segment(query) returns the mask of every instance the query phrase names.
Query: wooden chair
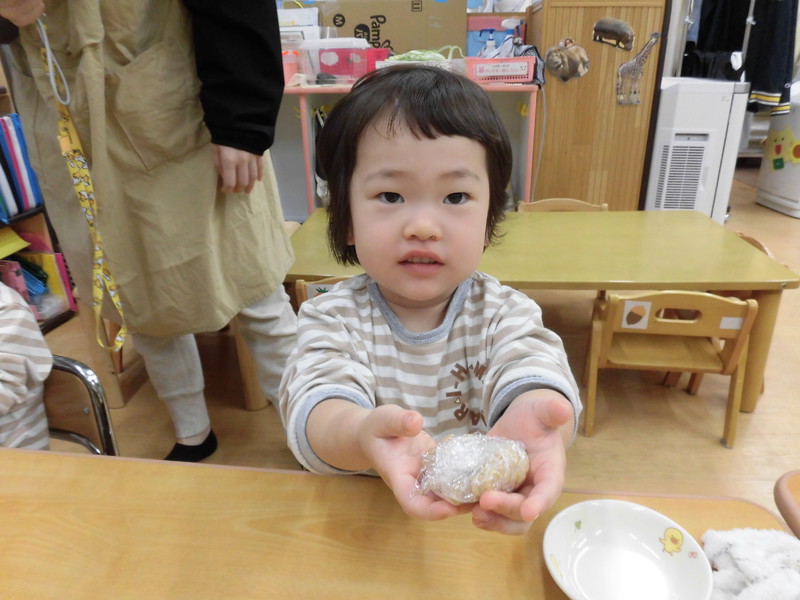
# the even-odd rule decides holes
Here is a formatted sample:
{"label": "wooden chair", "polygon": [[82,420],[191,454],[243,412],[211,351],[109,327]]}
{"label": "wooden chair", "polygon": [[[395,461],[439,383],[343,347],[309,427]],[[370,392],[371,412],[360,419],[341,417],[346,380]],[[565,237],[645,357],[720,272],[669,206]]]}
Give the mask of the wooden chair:
{"label": "wooden chair", "polygon": [[792,532],[800,539],[800,470],[794,470],[783,474],[776,482],[774,489],[774,497],[778,510]]}
{"label": "wooden chair", "polygon": [[608,203],[596,204],[589,203],[581,200],[569,198],[549,198],[537,201],[518,204],[518,212],[558,212],[597,211],[608,211]]}
{"label": "wooden chair", "polygon": [[[736,298],[746,300],[753,297],[752,291],[746,290],[709,290],[709,292],[720,296]],[[776,259],[767,246],[757,239],[741,232],[737,231],[735,234],[774,260]],[[694,373],[690,381],[690,387],[686,390],[691,394],[697,394],[702,381],[703,375],[700,373]],[[674,372],[669,372],[664,377],[663,384],[667,386],[673,386],[677,385],[682,373]],[[764,388],[763,381],[761,391],[763,394]]]}
{"label": "wooden chair", "polygon": [[[605,368],[702,373],[717,373],[731,376],[722,442],[727,448],[733,446],[741,400],[744,369],[738,367],[745,364],[750,331],[757,312],[757,301],[726,298],[703,292],[662,291],[623,297],[612,294],[598,306],[592,321],[591,338],[584,379],[587,386],[584,431],[587,437],[593,435],[598,371]],[[692,318],[677,318],[691,310]],[[712,338],[720,339],[723,344],[715,344]]]}
{"label": "wooden chair", "polygon": [[330,290],[333,285],[350,277],[347,276],[339,276],[335,277],[330,277],[312,281],[308,281],[300,279],[296,280],[294,289],[296,302],[298,308],[305,301]]}
{"label": "wooden chair", "polygon": [[118,455],[118,450],[103,387],[95,373],[86,365],[74,359],[55,355],[52,371],[45,383],[44,401],[51,437],[80,444],[93,454]]}

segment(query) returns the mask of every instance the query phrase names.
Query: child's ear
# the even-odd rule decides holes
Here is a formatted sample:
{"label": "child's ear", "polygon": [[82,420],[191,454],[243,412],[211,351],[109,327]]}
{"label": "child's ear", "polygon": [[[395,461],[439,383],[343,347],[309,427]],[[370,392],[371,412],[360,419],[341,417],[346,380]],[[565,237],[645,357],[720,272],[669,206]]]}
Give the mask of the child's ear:
{"label": "child's ear", "polygon": [[352,224],[351,224],[348,229],[347,240],[347,244],[350,245],[354,245],[354,238]]}

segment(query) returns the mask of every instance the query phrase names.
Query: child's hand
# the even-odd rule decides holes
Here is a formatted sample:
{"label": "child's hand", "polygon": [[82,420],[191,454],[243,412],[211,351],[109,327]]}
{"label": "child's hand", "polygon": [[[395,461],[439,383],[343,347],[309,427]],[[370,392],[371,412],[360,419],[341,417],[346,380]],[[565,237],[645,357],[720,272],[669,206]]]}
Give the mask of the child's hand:
{"label": "child's hand", "polygon": [[565,447],[572,434],[573,424],[573,407],[563,396],[552,390],[536,390],[521,395],[513,401],[504,414],[488,433],[504,438],[517,440],[525,444],[530,460],[530,470],[527,478],[519,490],[513,493],[494,491],[484,493],[472,512],[473,523],[482,529],[509,534],[524,534],[538,516],[558,499],[564,482],[566,464]]}
{"label": "child's hand", "polygon": [[422,416],[417,412],[390,405],[374,408],[363,421],[359,429],[359,440],[363,453],[376,471],[393,492],[398,502],[407,514],[428,520],[439,520],[467,512],[471,509],[473,505],[454,506],[438,497],[419,494],[416,488],[417,478],[422,467],[422,458],[426,451],[434,446],[435,442],[422,428]]}
{"label": "child's hand", "polygon": [[221,192],[226,193],[237,193],[242,192],[249,193],[253,188],[256,181],[262,180],[263,174],[263,157],[240,149],[212,144],[214,151],[214,161],[221,180]]}

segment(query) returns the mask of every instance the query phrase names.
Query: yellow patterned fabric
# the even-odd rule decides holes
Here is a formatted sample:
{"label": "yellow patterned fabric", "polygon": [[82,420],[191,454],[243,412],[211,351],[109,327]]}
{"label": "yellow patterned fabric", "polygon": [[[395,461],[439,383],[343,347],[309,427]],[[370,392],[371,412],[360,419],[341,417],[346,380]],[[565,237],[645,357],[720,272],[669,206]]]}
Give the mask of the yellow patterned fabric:
{"label": "yellow patterned fabric", "polygon": [[[66,105],[59,103],[58,108],[59,117],[58,136],[63,156],[65,157],[72,180],[75,192],[88,225],[93,245],[92,302],[95,318],[95,337],[102,348],[119,350],[123,345],[127,332],[122,305],[113,276],[105,261],[101,236],[95,222],[96,207],[93,187],[86,159]],[[101,313],[104,294],[105,290],[122,320],[122,325],[111,346],[106,346],[100,333],[103,327]]]}

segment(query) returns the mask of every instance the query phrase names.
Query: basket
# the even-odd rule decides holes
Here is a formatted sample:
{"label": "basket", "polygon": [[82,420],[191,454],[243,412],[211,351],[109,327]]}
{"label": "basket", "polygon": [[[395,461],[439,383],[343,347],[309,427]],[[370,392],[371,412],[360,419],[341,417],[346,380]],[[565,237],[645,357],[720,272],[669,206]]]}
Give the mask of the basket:
{"label": "basket", "polygon": [[522,57],[492,58],[487,59],[483,58],[467,57],[466,60],[467,77],[479,83],[529,83],[534,80],[536,71],[536,56],[524,56]]}
{"label": "basket", "polygon": [[407,65],[411,64],[415,65],[432,66],[454,73],[465,75],[464,59],[448,59],[446,60],[409,61],[405,60],[401,61],[395,60],[376,61],[376,69],[398,65]]}

